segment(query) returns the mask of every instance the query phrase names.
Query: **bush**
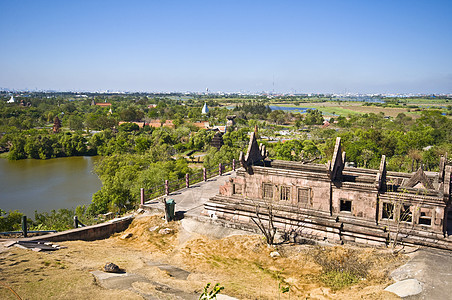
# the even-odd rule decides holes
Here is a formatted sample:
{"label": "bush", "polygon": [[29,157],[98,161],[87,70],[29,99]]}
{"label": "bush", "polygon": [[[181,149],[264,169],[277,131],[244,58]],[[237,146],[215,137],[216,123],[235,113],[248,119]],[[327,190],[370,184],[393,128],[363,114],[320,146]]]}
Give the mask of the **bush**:
{"label": "bush", "polygon": [[118,129],[120,131],[126,132],[139,131],[139,125],[138,125],[135,123],[124,123],[120,125]]}
{"label": "bush", "polygon": [[312,254],[314,261],[322,267],[322,273],[320,276],[320,280],[333,289],[336,290],[352,285],[358,282],[361,278],[365,278],[367,276],[370,263],[359,258],[358,251],[342,247],[334,247],[330,248],[322,247],[316,247]]}
{"label": "bush", "polygon": [[[1,232],[22,230],[21,229],[21,225],[22,219],[23,214],[16,210],[12,211],[8,211],[10,212],[8,214],[4,216],[0,216],[0,230]],[[0,215],[2,215],[6,213],[4,211],[0,209]]]}

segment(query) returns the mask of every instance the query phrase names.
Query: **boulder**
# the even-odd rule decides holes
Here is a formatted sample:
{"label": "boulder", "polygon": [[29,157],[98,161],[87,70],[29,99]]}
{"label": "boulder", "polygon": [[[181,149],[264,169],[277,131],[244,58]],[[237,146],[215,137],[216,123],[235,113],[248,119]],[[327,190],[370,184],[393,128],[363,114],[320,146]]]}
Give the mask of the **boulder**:
{"label": "boulder", "polygon": [[423,291],[422,283],[415,279],[407,279],[395,283],[385,288],[385,291],[388,291],[393,293],[399,296],[400,297],[406,297],[419,294]]}
{"label": "boulder", "polygon": [[105,268],[103,268],[105,272],[114,273],[120,273],[121,271],[121,270],[116,264],[108,262],[104,267]]}

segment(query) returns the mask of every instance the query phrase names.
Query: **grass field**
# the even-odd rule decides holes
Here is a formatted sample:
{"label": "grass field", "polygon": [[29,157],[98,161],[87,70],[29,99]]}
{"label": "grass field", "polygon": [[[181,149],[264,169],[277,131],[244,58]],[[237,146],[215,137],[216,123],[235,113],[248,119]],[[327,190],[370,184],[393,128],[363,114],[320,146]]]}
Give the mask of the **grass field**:
{"label": "grass field", "polygon": [[[409,108],[391,108],[387,107],[367,106],[363,106],[364,103],[360,102],[323,102],[319,103],[302,103],[299,107],[309,108],[321,110],[323,114],[328,115],[339,115],[347,117],[348,115],[369,113],[373,113],[378,114],[382,112],[387,116],[396,117],[400,113],[404,113],[412,115],[417,114],[414,112],[409,112]],[[290,104],[272,104],[278,106],[295,107],[294,105]]]}

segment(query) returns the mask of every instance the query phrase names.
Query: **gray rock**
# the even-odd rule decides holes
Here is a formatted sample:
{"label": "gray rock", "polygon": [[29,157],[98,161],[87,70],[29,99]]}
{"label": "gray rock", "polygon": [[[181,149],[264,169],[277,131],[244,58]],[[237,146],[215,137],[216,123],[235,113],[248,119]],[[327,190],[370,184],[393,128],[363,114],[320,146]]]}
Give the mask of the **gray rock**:
{"label": "gray rock", "polygon": [[114,273],[121,273],[121,270],[116,264],[112,263],[106,263],[106,264],[103,269],[104,269],[105,272]]}
{"label": "gray rock", "polygon": [[158,231],[160,232],[157,233],[164,235],[169,234],[173,232],[173,230],[169,228],[164,228]]}
{"label": "gray rock", "polygon": [[222,294],[217,294],[216,297],[217,300],[240,300],[237,298],[226,295]]}
{"label": "gray rock", "polygon": [[124,240],[132,237],[134,235],[131,233],[127,233],[125,234],[120,237],[120,238]]}
{"label": "gray rock", "polygon": [[395,283],[385,288],[385,291],[388,291],[393,293],[400,297],[405,297],[419,294],[423,291],[422,283],[415,279],[407,279]]}
{"label": "gray rock", "polygon": [[270,256],[273,258],[280,257],[281,256],[279,252],[275,251],[274,251],[270,253]]}

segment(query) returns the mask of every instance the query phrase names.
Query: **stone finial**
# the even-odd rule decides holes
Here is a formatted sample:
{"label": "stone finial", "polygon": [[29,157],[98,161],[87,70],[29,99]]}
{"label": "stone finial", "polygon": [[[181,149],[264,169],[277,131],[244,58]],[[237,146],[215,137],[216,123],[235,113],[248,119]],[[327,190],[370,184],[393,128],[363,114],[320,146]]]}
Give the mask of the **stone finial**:
{"label": "stone finial", "polygon": [[386,183],[386,159],[385,155],[382,155],[380,165],[379,170],[376,177],[376,181],[375,183],[378,190],[382,189],[382,188]]}
{"label": "stone finial", "polygon": [[444,176],[445,168],[447,160],[447,154],[446,152],[445,156],[441,156],[440,160],[439,169],[439,180],[441,183],[444,179]]}
{"label": "stone finial", "polygon": [[446,165],[445,167],[444,178],[443,191],[445,196],[449,196],[450,194],[451,189],[452,171],[452,166],[450,165]]}
{"label": "stone finial", "polygon": [[328,169],[328,173],[331,180],[340,180],[342,177],[342,171],[344,167],[345,152],[343,153],[342,154],[341,145],[341,138],[337,137],[334,151],[333,153],[333,157],[331,162],[329,162]]}
{"label": "stone finial", "polygon": [[256,163],[265,159],[268,155],[268,153],[264,145],[261,144],[260,147],[257,141],[256,135],[257,129],[255,127],[255,131],[251,133],[250,140],[248,147],[248,149],[246,155],[245,155],[241,151],[240,157],[240,161],[243,167],[244,167],[248,170],[250,166]]}
{"label": "stone finial", "polygon": [[422,167],[419,167],[417,171],[413,174],[411,178],[402,185],[405,187],[415,188],[420,182],[422,184],[425,189],[434,189],[433,185],[432,184],[422,169]]}

